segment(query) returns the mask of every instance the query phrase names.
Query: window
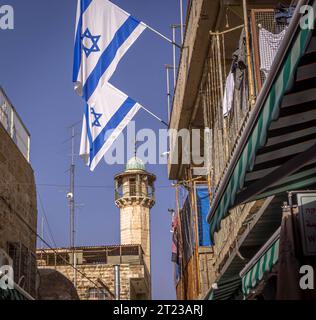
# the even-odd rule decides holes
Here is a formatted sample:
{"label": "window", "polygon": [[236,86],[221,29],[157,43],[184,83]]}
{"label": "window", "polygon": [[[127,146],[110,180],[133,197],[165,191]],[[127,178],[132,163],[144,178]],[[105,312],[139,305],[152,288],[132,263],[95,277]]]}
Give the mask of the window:
{"label": "window", "polygon": [[35,293],[36,265],[36,259],[34,255],[30,251],[28,248],[19,242],[9,242],[8,245],[8,251],[7,249],[9,255],[13,261],[14,277],[14,281],[18,284],[25,290],[29,293],[33,294]]}
{"label": "window", "polygon": [[89,300],[110,300],[109,295],[106,289],[104,288],[90,288],[89,291]]}
{"label": "window", "polygon": [[130,197],[131,196],[136,196],[136,179],[132,178],[129,179]]}

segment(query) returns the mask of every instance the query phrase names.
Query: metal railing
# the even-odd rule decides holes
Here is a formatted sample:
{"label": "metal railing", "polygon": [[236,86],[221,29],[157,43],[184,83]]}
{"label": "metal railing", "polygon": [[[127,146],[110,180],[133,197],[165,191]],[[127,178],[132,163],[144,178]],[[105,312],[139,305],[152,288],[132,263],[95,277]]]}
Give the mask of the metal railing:
{"label": "metal railing", "polygon": [[[140,245],[121,245],[116,246],[96,247],[80,247],[75,249],[76,255],[77,265],[94,265],[111,264],[109,265],[121,264],[142,265],[144,264],[143,251]],[[55,249],[54,251],[47,249],[37,249],[37,262],[39,267],[58,266],[72,265],[72,253],[70,249]]]}
{"label": "metal railing", "polygon": [[28,162],[30,161],[30,135],[28,131],[19,116],[6,95],[3,89],[0,86],[0,122],[1,124],[10,136]]}
{"label": "metal railing", "polygon": [[135,197],[144,198],[155,199],[155,191],[154,187],[150,186],[146,186],[141,184],[130,184],[128,185],[122,185],[118,187],[115,191],[115,200],[118,200],[124,198]]}

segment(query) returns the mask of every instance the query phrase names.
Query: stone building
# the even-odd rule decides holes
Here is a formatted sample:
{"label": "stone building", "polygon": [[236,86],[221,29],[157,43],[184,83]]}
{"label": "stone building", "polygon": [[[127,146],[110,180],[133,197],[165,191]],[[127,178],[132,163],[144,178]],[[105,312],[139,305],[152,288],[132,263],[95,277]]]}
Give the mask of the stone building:
{"label": "stone building", "polygon": [[[39,298],[46,299],[58,299],[62,300],[67,299],[72,300],[77,298],[73,296],[71,287],[65,288],[66,282],[61,280],[58,284],[54,281],[42,281],[43,270],[54,270],[62,275],[66,278],[71,281],[78,295],[81,300],[112,300],[116,299],[125,300],[150,299],[150,277],[143,259],[143,253],[142,248],[138,245],[131,245],[123,246],[119,245],[115,246],[81,247],[75,247],[76,266],[77,270],[76,272],[72,266],[73,250],[68,248],[57,248],[52,250],[46,249],[37,251],[37,261],[41,276],[40,278],[39,289],[42,293]],[[119,296],[116,298],[116,283],[119,287]],[[119,279],[116,278],[116,267],[119,267]]]}
{"label": "stone building", "polygon": [[[180,249],[179,274],[176,287],[178,299],[237,299],[263,297],[276,297],[271,293],[275,283],[280,239],[283,202],[291,202],[286,192],[299,189],[304,192],[316,189],[315,158],[315,90],[315,34],[312,30],[299,28],[303,14],[298,11],[304,5],[316,6],[315,1],[283,1],[283,6],[279,6],[279,1],[225,0],[190,0],[188,7],[185,37],[178,70],[178,76],[174,94],[170,128],[175,130],[188,129],[192,135],[193,130],[199,130],[201,134],[198,148],[185,149],[190,143],[172,139],[168,168],[170,180],[176,181],[177,212],[180,220]],[[196,189],[201,185],[208,190],[209,203],[207,215],[201,216]],[[200,244],[199,239],[202,232],[200,221],[207,222],[210,239],[210,245]],[[190,163],[184,162],[182,156],[190,153]],[[197,160],[196,154],[206,160],[201,164]],[[269,287],[269,296],[265,294],[264,287]],[[262,258],[269,262],[262,268]]]}
{"label": "stone building", "polygon": [[[146,300],[151,299],[151,285],[150,262],[151,258],[150,245],[150,210],[155,203],[155,195],[154,186],[155,176],[146,171],[144,164],[140,159],[134,157],[126,164],[126,170],[115,177],[115,203],[120,209],[120,228],[121,244],[112,246],[82,247],[77,247],[73,250],[68,248],[58,248],[50,250],[37,250],[37,260],[40,273],[44,270],[55,270],[72,282],[77,291],[79,298],[83,300],[106,300],[110,299],[127,300]],[[62,281],[58,284],[46,281],[39,284],[41,293],[50,292],[50,296],[43,294],[44,299],[68,299],[76,299],[71,293],[72,289]],[[77,270],[76,272],[73,267],[74,260]]]}
{"label": "stone building", "polygon": [[[13,265],[15,288],[18,293],[14,295],[14,290],[10,290],[11,298],[27,298],[36,297],[36,240],[37,218],[36,188],[35,184],[34,173],[30,164],[30,135],[12,104],[0,86],[0,222],[0,261],[1,265]],[[10,298],[10,297],[3,292],[5,297]]]}

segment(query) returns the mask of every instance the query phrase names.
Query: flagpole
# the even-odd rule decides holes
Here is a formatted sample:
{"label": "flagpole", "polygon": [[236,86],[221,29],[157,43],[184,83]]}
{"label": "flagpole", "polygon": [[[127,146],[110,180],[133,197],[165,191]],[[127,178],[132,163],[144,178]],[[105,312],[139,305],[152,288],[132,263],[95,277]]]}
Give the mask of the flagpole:
{"label": "flagpole", "polygon": [[183,16],[183,0],[180,0],[180,19],[181,23],[180,21],[181,35],[181,43],[183,46],[184,38],[184,24],[183,19],[184,21]]}
{"label": "flagpole", "polygon": [[156,119],[158,120],[166,126],[169,127],[169,126],[166,122],[150,111],[146,108],[142,106],[141,107],[141,108]]}
{"label": "flagpole", "polygon": [[170,124],[171,112],[171,101],[170,96],[171,98],[170,89],[170,82],[169,71],[171,68],[171,66],[167,65],[164,67],[166,68],[167,84],[167,105],[168,117],[168,121]]}
{"label": "flagpole", "polygon": [[176,43],[167,37],[165,36],[161,33],[153,28],[149,26],[143,22],[141,23],[148,28],[150,30],[170,43],[174,45],[180,49],[182,49],[182,46]]}

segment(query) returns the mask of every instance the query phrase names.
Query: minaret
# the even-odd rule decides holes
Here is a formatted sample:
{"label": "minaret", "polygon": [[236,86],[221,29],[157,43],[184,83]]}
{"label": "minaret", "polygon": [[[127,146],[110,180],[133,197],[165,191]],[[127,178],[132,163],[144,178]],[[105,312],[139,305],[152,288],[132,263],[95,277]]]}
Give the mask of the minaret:
{"label": "minaret", "polygon": [[144,261],[147,267],[149,273],[151,273],[151,242],[150,238],[151,234],[150,229],[150,209],[155,205],[155,194],[154,183],[156,179],[156,176],[146,171],[145,165],[142,160],[135,156],[128,161],[125,171],[115,176],[115,203],[120,209],[120,231],[121,245],[127,245],[134,244],[141,245],[144,253]]}

